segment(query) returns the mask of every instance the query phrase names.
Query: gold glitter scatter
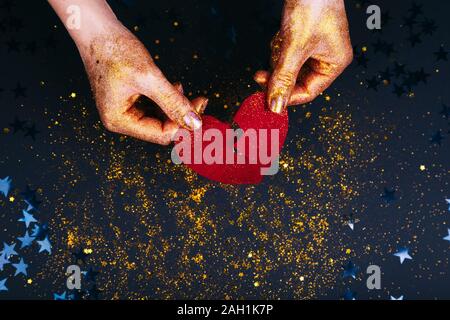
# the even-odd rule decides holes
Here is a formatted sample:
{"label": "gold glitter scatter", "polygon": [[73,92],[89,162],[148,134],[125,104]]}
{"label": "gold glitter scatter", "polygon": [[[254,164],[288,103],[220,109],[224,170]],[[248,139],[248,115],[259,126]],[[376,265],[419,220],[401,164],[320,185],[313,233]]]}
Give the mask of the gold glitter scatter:
{"label": "gold glitter scatter", "polygon": [[[74,260],[71,253],[80,248],[87,251],[89,265],[99,269],[98,283],[103,298],[120,299],[218,298],[223,299],[288,297],[298,299],[315,298],[326,288],[335,284],[343,263],[360,248],[341,245],[344,241],[337,229],[341,226],[340,218],[365,186],[357,181],[355,173],[365,169],[375,157],[370,154],[371,137],[356,136],[357,129],[350,114],[324,109],[305,113],[302,126],[308,124],[309,131],[289,136],[286,147],[281,156],[279,175],[268,178],[259,186],[226,186],[210,182],[184,167],[170,164],[170,149],[156,147],[131,139],[106,133],[98,121],[92,119],[90,111],[81,103],[74,107],[81,112],[82,117],[72,118],[61,112],[58,118],[65,119],[65,126],[56,126],[51,144],[57,147],[52,154],[57,174],[53,190],[60,197],[49,225],[52,230],[58,230],[59,239],[52,238],[55,250],[48,262],[52,267],[59,266],[60,273],[54,276],[55,287],[65,282],[64,270]],[[64,147],[67,141],[78,144],[79,148],[75,150]],[[97,190],[93,190],[86,185],[98,185]],[[37,275],[35,281],[44,276]],[[280,275],[276,282],[274,275]]]}

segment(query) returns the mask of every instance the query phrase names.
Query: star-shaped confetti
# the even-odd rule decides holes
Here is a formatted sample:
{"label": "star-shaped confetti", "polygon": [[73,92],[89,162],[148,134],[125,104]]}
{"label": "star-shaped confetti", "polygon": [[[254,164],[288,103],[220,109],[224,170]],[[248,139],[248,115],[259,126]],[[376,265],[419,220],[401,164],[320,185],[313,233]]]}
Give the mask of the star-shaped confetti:
{"label": "star-shaped confetti", "polygon": [[396,84],[394,84],[394,88],[393,93],[397,95],[397,97],[400,97],[406,93],[406,92],[403,87],[403,86]]}
{"label": "star-shaped confetti", "polygon": [[21,192],[21,194],[25,199],[29,199],[32,198],[36,196],[36,190],[31,189],[29,185],[28,185],[25,187],[25,191]]}
{"label": "star-shaped confetti", "polygon": [[96,278],[99,273],[100,272],[94,271],[94,270],[91,266],[88,271],[85,274],[85,276],[86,280],[94,282],[96,281]]}
{"label": "star-shaped confetti", "polygon": [[448,52],[441,46],[438,51],[434,53],[436,57],[436,60],[439,61],[443,60],[444,61],[448,61]]}
{"label": "star-shaped confetti", "polygon": [[347,223],[347,224],[352,231],[354,230],[355,222],[354,220],[349,220]]}
{"label": "star-shaped confetti", "polygon": [[18,237],[17,239],[21,242],[21,246],[20,249],[30,246],[33,241],[34,241],[35,237],[30,236],[28,233],[28,231],[26,231],[24,236],[22,237]]}
{"label": "star-shaped confetti", "polygon": [[84,264],[86,263],[86,259],[89,255],[90,254],[85,253],[83,248],[81,248],[77,251],[79,252],[74,252],[71,254],[75,257],[76,263],[82,262]]}
{"label": "star-shaped confetti", "polygon": [[8,177],[4,177],[6,178],[0,179],[0,193],[1,193],[6,197],[8,196],[11,186],[11,179]]}
{"label": "star-shaped confetti", "polygon": [[14,122],[10,123],[10,127],[12,127],[13,131],[14,134],[20,131],[23,131],[25,127],[26,121],[22,121],[16,116],[14,120]]}
{"label": "star-shaped confetti", "polygon": [[31,223],[33,223],[37,222],[37,221],[32,214],[31,214],[27,211],[26,210],[22,210],[23,218],[20,218],[18,221],[24,222],[26,226],[27,229]]}
{"label": "star-shaped confetti", "polygon": [[0,280],[0,291],[8,291],[8,287],[7,289],[6,284],[7,278]]}
{"label": "star-shaped confetti", "polygon": [[448,231],[448,235],[445,237],[443,239],[450,242],[450,229],[446,230]]}
{"label": "star-shaped confetti", "polygon": [[6,243],[4,243],[3,249],[0,253],[1,254],[8,258],[14,255],[18,255],[16,251],[14,249],[16,244],[14,243],[10,245],[9,245]]}
{"label": "star-shaped confetti", "polygon": [[2,254],[0,256],[0,271],[3,271],[4,265],[8,264],[11,262],[4,256],[6,255]]}
{"label": "star-shaped confetti", "polygon": [[412,258],[409,254],[409,250],[406,248],[400,248],[394,255],[394,256],[399,257],[401,265],[406,259],[411,260],[412,260]]}
{"label": "star-shaped confetti", "polygon": [[358,271],[358,267],[354,265],[351,261],[347,261],[349,262],[344,266],[343,267],[344,269],[342,277],[344,278],[351,277],[354,279],[356,279],[356,274]]}
{"label": "star-shaped confetti", "polygon": [[344,300],[356,300],[356,292],[353,291],[349,289],[347,289],[343,296]]}
{"label": "star-shaped confetti", "polygon": [[14,95],[16,99],[20,97],[26,98],[26,88],[24,87],[19,83],[17,83],[17,85],[15,89],[13,89]]}
{"label": "star-shaped confetti", "polygon": [[43,223],[45,224],[39,225],[37,224],[33,227],[31,236],[35,237],[35,238],[40,240],[45,238],[47,235],[49,230],[48,227],[47,223]]}
{"label": "star-shaped confetti", "polygon": [[384,188],[384,194],[381,196],[383,200],[388,203],[392,202],[396,199],[395,196],[395,192],[397,192],[393,189]]}
{"label": "star-shaped confetti", "polygon": [[54,300],[67,300],[67,292],[65,291],[61,294],[55,293],[53,294],[54,298]]}
{"label": "star-shaped confetti", "polygon": [[27,127],[25,128],[25,132],[24,137],[31,137],[34,142],[36,139],[36,135],[40,133],[41,132],[36,129],[36,125],[34,124],[29,127]]}
{"label": "star-shaped confetti", "polygon": [[14,276],[16,276],[20,274],[27,276],[27,272],[28,264],[25,263],[23,258],[21,258],[20,262],[16,264],[12,264],[16,270]]}
{"label": "star-shaped confetti", "polygon": [[50,253],[51,255],[51,245],[48,239],[48,237],[45,238],[45,239],[41,241],[37,241],[37,242],[40,246],[39,253],[44,252],[42,251],[47,251],[49,255]]}
{"label": "star-shaped confetti", "polygon": [[88,290],[89,296],[92,299],[97,300],[99,299],[99,295],[101,292],[102,291],[98,289],[96,285],[97,284],[93,284],[91,288]]}
{"label": "star-shaped confetti", "polygon": [[434,134],[433,135],[430,140],[431,145],[432,144],[436,144],[440,146],[441,146],[442,140],[444,139],[442,135],[440,130],[438,131]]}
{"label": "star-shaped confetti", "polygon": [[440,113],[444,118],[448,120],[450,117],[450,107],[446,106],[448,105],[443,104],[442,107],[442,109]]}

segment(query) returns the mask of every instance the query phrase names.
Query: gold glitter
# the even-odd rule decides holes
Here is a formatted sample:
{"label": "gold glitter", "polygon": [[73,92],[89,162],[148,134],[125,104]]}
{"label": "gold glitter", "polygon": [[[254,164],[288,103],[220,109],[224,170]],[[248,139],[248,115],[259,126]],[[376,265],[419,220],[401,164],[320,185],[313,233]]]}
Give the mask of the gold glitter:
{"label": "gold glitter", "polygon": [[[366,249],[354,247],[347,253],[346,248],[353,245],[345,240],[335,223],[364,188],[373,188],[369,182],[366,186],[355,178],[355,173],[365,171],[376,158],[370,152],[372,138],[357,135],[357,127],[350,114],[340,111],[331,111],[332,103],[298,119],[305,131],[292,137],[280,158],[280,172],[260,186],[227,186],[207,181],[185,167],[168,164],[171,150],[162,148],[150,153],[146,143],[105,133],[97,119],[89,115],[93,112],[80,102],[59,115],[67,128],[74,128],[70,135],[63,135],[66,129],[55,127],[55,134],[49,144],[55,149],[50,160],[57,172],[53,189],[57,199],[49,223],[50,230],[59,230],[60,238],[51,240],[57,250],[48,259],[48,266],[61,266],[52,278],[56,288],[66,280],[64,273],[72,258],[70,253],[80,248],[89,250],[88,264],[102,269],[99,284],[104,299],[152,299],[197,298],[237,299],[250,297],[258,282],[258,297],[270,299],[287,296],[297,299],[314,298],[336,282],[342,265],[350,255]],[[281,270],[289,270],[289,276],[283,279],[283,285],[271,283],[271,275]],[[98,185],[98,189],[86,191],[85,187],[89,182]],[[77,150],[70,149],[68,141],[79,146]],[[35,277],[35,283],[46,275],[40,274]],[[379,135],[377,139],[384,139],[384,135]]]}

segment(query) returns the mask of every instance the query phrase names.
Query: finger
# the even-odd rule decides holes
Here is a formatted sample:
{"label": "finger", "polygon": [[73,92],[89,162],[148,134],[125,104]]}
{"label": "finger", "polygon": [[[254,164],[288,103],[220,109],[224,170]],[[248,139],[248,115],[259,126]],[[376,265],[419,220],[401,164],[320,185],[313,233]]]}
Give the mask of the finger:
{"label": "finger", "polygon": [[326,63],[315,60],[310,60],[306,69],[307,71],[300,76],[297,84],[293,90],[290,101],[291,105],[308,103],[312,101],[325,91],[336,79],[342,72],[345,68],[345,65],[341,65]]}
{"label": "finger", "polygon": [[175,82],[173,85],[178,92],[184,95],[184,89],[181,83],[179,82]]}
{"label": "finger", "polygon": [[256,72],[254,76],[254,81],[258,83],[263,89],[267,88],[267,85],[270,78],[270,74],[268,71],[262,70],[260,70]]}
{"label": "finger", "polygon": [[193,106],[195,111],[200,115],[202,115],[204,112],[207,106],[209,100],[207,98],[203,97],[198,97],[194,99],[191,102]]}
{"label": "finger", "polygon": [[170,120],[163,122],[155,118],[148,117],[139,115],[137,116],[130,111],[128,111],[121,120],[119,125],[116,126],[115,132],[133,137],[137,139],[162,145],[169,145],[173,136],[175,135],[179,127],[176,123]]}
{"label": "finger", "polygon": [[[209,100],[207,98],[203,97],[198,97],[191,101],[192,106],[193,104],[194,109],[199,115],[203,114],[205,110]],[[184,94],[184,92],[182,84],[178,82],[176,82],[172,85],[182,94]]]}
{"label": "finger", "polygon": [[[298,84],[297,83],[292,91],[291,95],[287,104],[287,106],[291,106],[299,104],[301,104],[297,102],[300,98],[303,98],[305,94],[307,94],[305,90],[301,90],[303,89],[301,85]],[[262,70],[255,72],[254,79],[261,87],[265,89],[270,79],[271,74],[269,72]]]}
{"label": "finger", "polygon": [[146,75],[137,79],[138,90],[156,103],[170,119],[179,125],[188,129],[193,130],[200,128],[202,124],[201,118],[197,113],[189,100],[175,88],[172,84],[168,82],[159,69],[158,69]]}
{"label": "finger", "polygon": [[268,84],[268,105],[271,110],[276,113],[281,113],[288,104],[291,93],[295,85],[300,69],[307,59],[306,55],[302,48],[295,44],[285,44],[284,41],[281,51],[279,59],[275,67]]}

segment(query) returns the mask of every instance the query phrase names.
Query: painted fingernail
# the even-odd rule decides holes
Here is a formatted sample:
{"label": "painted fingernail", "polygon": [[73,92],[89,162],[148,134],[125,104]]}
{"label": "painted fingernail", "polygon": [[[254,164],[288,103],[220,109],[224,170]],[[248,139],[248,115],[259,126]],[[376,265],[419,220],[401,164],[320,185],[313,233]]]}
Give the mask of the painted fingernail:
{"label": "painted fingernail", "polygon": [[175,82],[177,83],[174,83],[175,88],[182,94],[184,94],[184,89],[181,83],[179,82]]}
{"label": "painted fingernail", "polygon": [[200,117],[194,112],[193,111],[189,111],[183,118],[183,120],[185,124],[189,129],[194,130],[200,129],[202,125],[202,121]]}
{"label": "painted fingernail", "polygon": [[200,108],[200,109],[199,113],[202,114],[203,114],[208,104],[209,100],[207,98],[202,104]]}
{"label": "painted fingernail", "polygon": [[281,95],[273,98],[272,97],[270,108],[272,112],[279,114],[284,110],[286,103],[286,99],[282,96]]}
{"label": "painted fingernail", "polygon": [[180,139],[179,138],[178,132],[180,128],[175,128],[171,130],[168,134],[170,138],[170,141],[175,142],[175,141]]}

